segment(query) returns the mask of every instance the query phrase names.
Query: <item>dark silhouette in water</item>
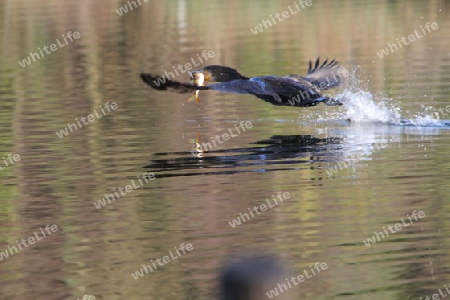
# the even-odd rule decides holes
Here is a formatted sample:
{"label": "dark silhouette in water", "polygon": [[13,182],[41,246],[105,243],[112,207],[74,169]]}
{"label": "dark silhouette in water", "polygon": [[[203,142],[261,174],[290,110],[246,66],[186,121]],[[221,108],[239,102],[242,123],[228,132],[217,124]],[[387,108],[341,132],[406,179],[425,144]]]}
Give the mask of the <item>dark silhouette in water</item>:
{"label": "dark silhouette in water", "polygon": [[[255,256],[248,256],[226,264],[222,268],[219,279],[220,300],[255,300],[268,299],[267,292],[275,288],[278,283],[284,283],[287,275],[285,270],[277,258],[272,256],[260,255]],[[277,296],[277,300],[283,300],[288,299],[290,292],[286,292]]]}
{"label": "dark silhouette in water", "polygon": [[[141,79],[154,89],[173,91],[179,93],[188,93],[195,92],[196,97],[199,90],[214,90],[227,93],[247,94],[251,94],[265,101],[278,106],[290,106],[307,107],[314,106],[320,103],[324,103],[328,105],[343,105],[340,101],[321,94],[321,91],[339,86],[343,83],[345,73],[334,59],[329,62],[327,58],[322,64],[318,58],[314,64],[310,60],[308,73],[306,76],[294,75],[296,74],[281,76],[261,76],[249,78],[242,75],[236,70],[227,66],[213,65],[188,73],[195,84],[183,83],[169,80],[160,76],[154,76],[148,73],[141,73]],[[219,82],[211,85],[205,86],[203,82]]]}

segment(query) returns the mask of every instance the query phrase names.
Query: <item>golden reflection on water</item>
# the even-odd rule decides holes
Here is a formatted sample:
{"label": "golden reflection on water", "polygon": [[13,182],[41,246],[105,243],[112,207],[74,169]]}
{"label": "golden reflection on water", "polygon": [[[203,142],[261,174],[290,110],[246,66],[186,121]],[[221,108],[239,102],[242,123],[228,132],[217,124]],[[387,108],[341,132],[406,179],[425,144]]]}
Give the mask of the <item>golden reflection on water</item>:
{"label": "golden reflection on water", "polygon": [[[0,262],[0,299],[77,299],[89,294],[99,299],[212,299],[216,293],[218,268],[225,257],[240,251],[270,252],[282,255],[295,275],[316,262],[327,262],[328,270],[298,288],[303,299],[407,299],[430,295],[448,283],[448,197],[449,193],[448,136],[447,129],[414,129],[353,124],[311,122],[298,124],[299,115],[316,114],[342,109],[322,106],[309,109],[277,108],[250,96],[202,93],[200,103],[186,102],[186,96],[152,91],[139,80],[140,71],[162,74],[194,58],[205,49],[216,53],[207,63],[233,66],[245,75],[305,73],[307,61],[318,56],[335,58],[345,66],[360,65],[360,87],[375,94],[384,94],[398,102],[404,112],[418,113],[424,106],[444,107],[448,104],[449,50],[447,2],[337,1],[313,1],[312,5],[255,35],[250,29],[294,4],[290,1],[149,1],[121,16],[115,11],[126,1],[3,1],[2,5],[1,48],[4,55],[0,69],[0,123],[1,155],[18,154],[21,159],[0,172],[3,186],[0,196],[0,252],[48,224],[57,224],[59,231]],[[254,127],[198,158],[192,156],[193,141],[206,141],[240,121],[251,121]],[[227,222],[279,191],[291,193],[291,199],[235,229]],[[369,248],[362,242],[384,226],[394,224],[412,210],[423,210],[427,217]],[[135,281],[131,273],[184,242],[194,244],[194,251]],[[92,203],[146,171],[155,171],[155,180],[98,210]],[[325,171],[351,151],[387,139],[389,145],[330,178]],[[106,102],[116,102],[119,108],[60,139],[56,133],[69,123],[103,107]],[[439,28],[380,60],[376,53],[429,22],[436,22]],[[23,68],[18,62],[65,37],[70,30],[81,36]],[[348,141],[356,136],[363,137],[355,145]],[[175,79],[188,81],[186,73]]]}

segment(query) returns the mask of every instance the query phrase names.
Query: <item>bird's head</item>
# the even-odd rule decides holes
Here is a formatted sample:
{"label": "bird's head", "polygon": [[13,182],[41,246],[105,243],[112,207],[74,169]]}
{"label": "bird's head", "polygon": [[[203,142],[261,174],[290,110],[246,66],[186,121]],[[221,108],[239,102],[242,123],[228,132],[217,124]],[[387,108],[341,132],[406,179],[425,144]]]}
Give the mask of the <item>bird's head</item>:
{"label": "bird's head", "polygon": [[198,70],[189,73],[191,80],[195,80],[191,74],[198,73],[202,73],[203,75],[204,82],[226,82],[238,79],[249,79],[243,76],[236,70],[232,68],[224,66],[216,65],[210,65]]}

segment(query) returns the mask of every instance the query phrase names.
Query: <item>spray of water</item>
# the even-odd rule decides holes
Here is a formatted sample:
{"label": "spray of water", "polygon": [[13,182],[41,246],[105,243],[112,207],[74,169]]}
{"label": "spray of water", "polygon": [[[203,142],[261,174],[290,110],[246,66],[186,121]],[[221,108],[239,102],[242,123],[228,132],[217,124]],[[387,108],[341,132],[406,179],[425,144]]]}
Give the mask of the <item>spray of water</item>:
{"label": "spray of water", "polygon": [[360,68],[354,67],[351,71],[342,92],[334,97],[343,103],[343,107],[337,111],[321,113],[311,117],[318,121],[323,121],[340,119],[349,120],[356,123],[380,123],[388,125],[427,127],[450,127],[450,121],[441,120],[441,115],[436,108],[430,107],[422,107],[422,111],[415,113],[400,110],[399,103],[392,99],[382,96],[375,96],[368,91],[367,84],[358,79],[357,74]]}
{"label": "spray of water", "polygon": [[401,111],[399,107],[389,99],[382,99],[377,101],[370,92],[362,91],[355,92],[349,91],[345,91],[336,97],[336,98],[344,103],[345,110],[343,114],[343,118],[349,119],[353,122],[366,122],[371,123],[376,122],[396,124],[401,124]]}

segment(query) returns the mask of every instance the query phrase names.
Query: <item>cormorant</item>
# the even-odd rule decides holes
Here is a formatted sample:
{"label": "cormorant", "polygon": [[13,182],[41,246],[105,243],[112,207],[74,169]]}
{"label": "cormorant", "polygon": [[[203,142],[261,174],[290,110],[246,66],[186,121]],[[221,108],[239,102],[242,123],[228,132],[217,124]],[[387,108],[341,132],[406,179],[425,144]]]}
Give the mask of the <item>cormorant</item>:
{"label": "cormorant", "polygon": [[[236,70],[227,66],[211,65],[195,71],[189,72],[189,75],[194,84],[180,82],[169,80],[160,76],[154,76],[148,73],[141,73],[142,80],[154,89],[161,90],[169,90],[181,93],[188,93],[195,92],[197,96],[199,90],[214,90],[227,93],[247,94],[251,94],[265,101],[278,106],[290,106],[307,107],[314,106],[322,102],[328,105],[343,105],[340,101],[321,94],[321,91],[339,86],[343,83],[345,72],[338,64],[336,60],[328,62],[328,58],[321,64],[319,57],[314,64],[310,61],[307,76],[294,75],[296,74],[281,76],[261,76],[249,78],[242,75]],[[204,85],[204,82],[218,82],[210,85]]]}

